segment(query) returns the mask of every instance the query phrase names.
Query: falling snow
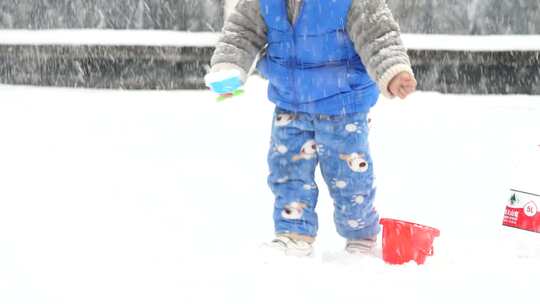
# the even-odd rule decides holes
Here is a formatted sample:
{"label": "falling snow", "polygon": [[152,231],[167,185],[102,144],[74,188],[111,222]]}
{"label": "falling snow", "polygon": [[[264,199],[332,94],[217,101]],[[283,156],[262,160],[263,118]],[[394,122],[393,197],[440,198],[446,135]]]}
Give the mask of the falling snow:
{"label": "falling snow", "polygon": [[[334,231],[332,200],[325,186],[320,189],[318,208],[320,229],[314,257],[302,259],[284,257],[259,246],[273,237],[273,197],[266,184],[268,173],[266,159],[274,106],[265,99],[266,81],[252,76],[245,88],[246,94],[218,104],[208,91],[116,91],[0,86],[0,303],[134,303],[408,303],[536,303],[540,262],[539,234],[501,226],[510,191],[514,186],[531,193],[540,193],[538,148],[540,144],[540,96],[495,95],[447,95],[419,91],[406,101],[381,99],[372,112],[371,147],[375,161],[372,169],[358,152],[341,156],[353,171],[375,170],[377,177],[376,208],[384,216],[419,222],[442,230],[435,244],[435,254],[423,265],[389,266],[382,261],[380,242],[375,256],[353,257],[343,252],[344,242]],[[163,70],[126,69],[123,75],[135,76],[137,83],[152,84],[154,88],[175,88],[176,82],[200,83],[199,74],[207,70],[208,50],[215,42],[224,20],[220,0],[189,0],[67,1],[31,0],[25,1],[1,1],[0,42],[8,55],[14,55],[44,63],[59,52],[67,58],[41,66],[43,76],[70,70],[77,86],[98,78],[99,72],[119,78],[111,64],[121,61],[111,46],[138,46],[151,65],[161,59]],[[401,26],[405,45],[434,68],[425,83],[440,76],[448,79],[463,76],[453,65],[482,67],[479,80],[467,79],[487,92],[504,91],[511,81],[529,87],[527,80],[537,78],[529,92],[538,92],[538,53],[540,49],[540,11],[537,0],[410,1],[387,0]],[[498,78],[490,77],[484,68],[499,67],[501,55],[531,66],[518,67]],[[325,148],[309,140],[291,161],[313,158]],[[306,204],[291,201],[280,215],[293,221],[301,218]],[[197,60],[180,67],[176,63],[178,46],[190,45],[198,50],[188,54]],[[38,79],[39,74],[25,74],[17,65],[5,64],[4,75],[21,75],[26,82]],[[64,61],[85,55],[102,60],[100,65]],[[294,117],[282,115],[274,124],[288,125]],[[305,184],[303,196],[319,190],[315,184]],[[346,132],[363,132],[363,125],[346,125]],[[347,181],[333,179],[331,187],[347,188]],[[358,209],[367,198],[360,195],[352,198]],[[422,50],[439,51],[440,57],[422,56]],[[278,144],[273,151],[286,154],[289,148]],[[346,224],[359,228],[363,223],[352,219]],[[282,176],[276,181],[283,184],[294,177]],[[317,184],[326,184],[317,171]],[[409,33],[454,34],[428,36]],[[229,13],[234,1],[225,1]],[[487,34],[498,36],[455,36]]]}

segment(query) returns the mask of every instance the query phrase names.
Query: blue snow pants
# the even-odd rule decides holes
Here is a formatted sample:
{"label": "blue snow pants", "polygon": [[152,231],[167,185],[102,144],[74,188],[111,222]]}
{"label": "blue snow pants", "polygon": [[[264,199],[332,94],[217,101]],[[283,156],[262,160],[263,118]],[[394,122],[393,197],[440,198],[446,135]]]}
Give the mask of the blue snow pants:
{"label": "blue snow pants", "polygon": [[274,219],[276,234],[294,233],[312,237],[316,236],[318,228],[318,219],[315,209],[318,197],[318,188],[314,179],[316,165],[320,163],[321,172],[334,202],[334,219],[337,231],[345,239],[359,239],[370,238],[380,233],[379,216],[373,205],[375,193],[373,167],[368,144],[368,128],[367,113],[356,113],[340,115],[324,115],[290,112],[280,108],[276,108],[273,121],[271,146],[268,156],[270,171],[268,183],[275,196]]}

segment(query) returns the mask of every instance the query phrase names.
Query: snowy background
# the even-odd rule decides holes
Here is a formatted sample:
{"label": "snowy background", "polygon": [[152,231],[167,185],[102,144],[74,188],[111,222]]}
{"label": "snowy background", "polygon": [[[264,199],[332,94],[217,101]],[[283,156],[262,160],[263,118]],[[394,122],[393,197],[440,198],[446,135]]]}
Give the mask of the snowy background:
{"label": "snowy background", "polygon": [[[265,98],[266,81],[255,76],[248,81],[245,95],[218,104],[208,91],[119,91],[0,85],[0,304],[119,303],[522,303],[538,303],[540,263],[540,234],[501,226],[511,187],[539,193],[540,96],[510,95],[456,95],[419,91],[405,101],[381,99],[372,112],[373,123],[371,141],[379,190],[376,205],[382,216],[418,222],[442,230],[435,242],[435,254],[422,267],[412,264],[393,266],[385,264],[379,256],[359,257],[346,255],[332,221],[332,202],[318,173],[320,229],[314,257],[301,259],[276,255],[261,246],[273,237],[272,209],[273,197],[266,185],[266,161],[273,107]],[[500,34],[535,34],[529,38],[509,36],[502,42],[454,36],[451,43],[440,35],[434,48],[447,49],[459,44],[484,50],[501,51],[500,47],[522,50],[538,50],[538,19],[527,17],[538,11],[538,2],[449,1],[408,1],[435,12],[435,3],[469,11],[457,34],[482,33],[467,20],[487,21],[486,32]],[[0,43],[25,44],[87,44],[92,39],[114,45],[158,45],[171,37],[170,33],[114,32],[92,32],[82,39],[79,32],[4,32]],[[15,11],[27,7],[46,9],[48,3],[72,9],[86,5],[85,1],[18,1],[0,1],[2,27],[27,28]],[[140,1],[119,20],[123,29],[157,22],[147,14],[157,1]],[[499,18],[468,18],[481,7],[517,11],[527,8],[527,15],[520,15],[529,30],[514,30],[518,24],[501,13]],[[216,37],[206,33],[196,37],[180,32],[172,44],[188,41],[192,45],[210,45]],[[209,15],[203,1],[168,1]],[[45,18],[41,15],[35,18],[49,27],[63,27],[67,19]],[[407,36],[406,43],[425,48],[425,36]],[[193,14],[192,29],[207,31],[201,15]],[[103,16],[118,16],[119,10],[102,10]],[[401,17],[405,26],[419,25],[415,20]],[[121,2],[99,2],[110,7]],[[431,21],[442,28],[449,23]]]}
{"label": "snowy background", "polygon": [[86,28],[109,29],[143,29],[189,31],[219,31],[223,23],[223,0],[124,0],[120,1],[100,0],[20,0],[16,1],[0,0],[0,28],[33,29],[62,29],[69,28],[73,29]]}
{"label": "snowy background", "polygon": [[[23,0],[14,2],[0,0],[0,83],[27,85],[127,89],[204,89],[202,78],[207,70],[213,48],[206,37],[219,34],[226,13],[230,12],[237,0],[183,0],[67,1]],[[540,41],[540,8],[537,0],[523,0],[505,3],[497,0],[456,1],[428,0],[401,1],[389,0],[388,3],[405,34],[419,36],[405,41],[421,89],[440,92],[478,94],[540,94],[540,51],[536,41]],[[186,37],[187,32],[201,36],[196,38]],[[414,41],[422,41],[420,50]]]}
{"label": "snowy background", "polygon": [[[203,31],[219,31],[223,22],[222,5],[226,4],[230,8],[238,0],[127,0],[119,1],[97,0],[20,0],[16,1],[0,0],[0,28],[39,29],[73,28],[126,29],[147,29]],[[455,0],[387,0],[388,5],[392,9],[404,32],[415,33],[460,34],[538,34],[540,30],[540,6],[537,0],[504,1],[498,0],[475,0],[471,1]]]}
{"label": "snowy background", "polygon": [[403,31],[410,33],[443,34],[462,34],[483,35],[506,34],[540,34],[540,3],[536,0],[503,1],[499,0],[472,0],[468,1],[458,0],[387,0],[387,4],[391,8]]}

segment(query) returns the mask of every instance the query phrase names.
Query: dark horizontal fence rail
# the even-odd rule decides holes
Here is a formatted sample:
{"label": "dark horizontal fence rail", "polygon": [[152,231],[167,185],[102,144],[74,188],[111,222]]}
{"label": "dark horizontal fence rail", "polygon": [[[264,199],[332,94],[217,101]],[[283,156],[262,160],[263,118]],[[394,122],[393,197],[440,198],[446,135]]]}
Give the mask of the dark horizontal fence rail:
{"label": "dark horizontal fence rail", "polygon": [[41,45],[0,45],[0,82],[8,84],[46,86],[75,87],[117,89],[146,89],[161,90],[184,89],[204,89],[203,77],[209,67],[209,60],[214,49],[213,47],[172,47],[150,46],[75,46]]}
{"label": "dark horizontal fence rail", "polygon": [[[204,89],[203,77],[208,69],[214,47],[110,46],[23,45],[0,45],[0,82],[7,84],[116,89],[148,89],[153,90]],[[413,68],[418,79],[420,90],[462,94],[540,94],[540,51],[481,51],[409,50]]]}
{"label": "dark horizontal fence rail", "polygon": [[444,93],[473,94],[540,94],[540,51],[484,51],[480,52],[475,51],[417,50],[408,50],[419,85],[419,90],[436,91]]}

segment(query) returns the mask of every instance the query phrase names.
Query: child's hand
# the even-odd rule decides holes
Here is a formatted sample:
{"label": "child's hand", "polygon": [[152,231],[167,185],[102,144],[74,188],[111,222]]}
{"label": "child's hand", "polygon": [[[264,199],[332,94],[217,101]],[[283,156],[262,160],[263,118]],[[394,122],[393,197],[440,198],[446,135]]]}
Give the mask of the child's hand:
{"label": "child's hand", "polygon": [[405,98],[416,90],[417,82],[414,76],[408,72],[401,72],[392,79],[389,84],[388,88],[389,92],[395,96],[397,96],[402,99]]}

